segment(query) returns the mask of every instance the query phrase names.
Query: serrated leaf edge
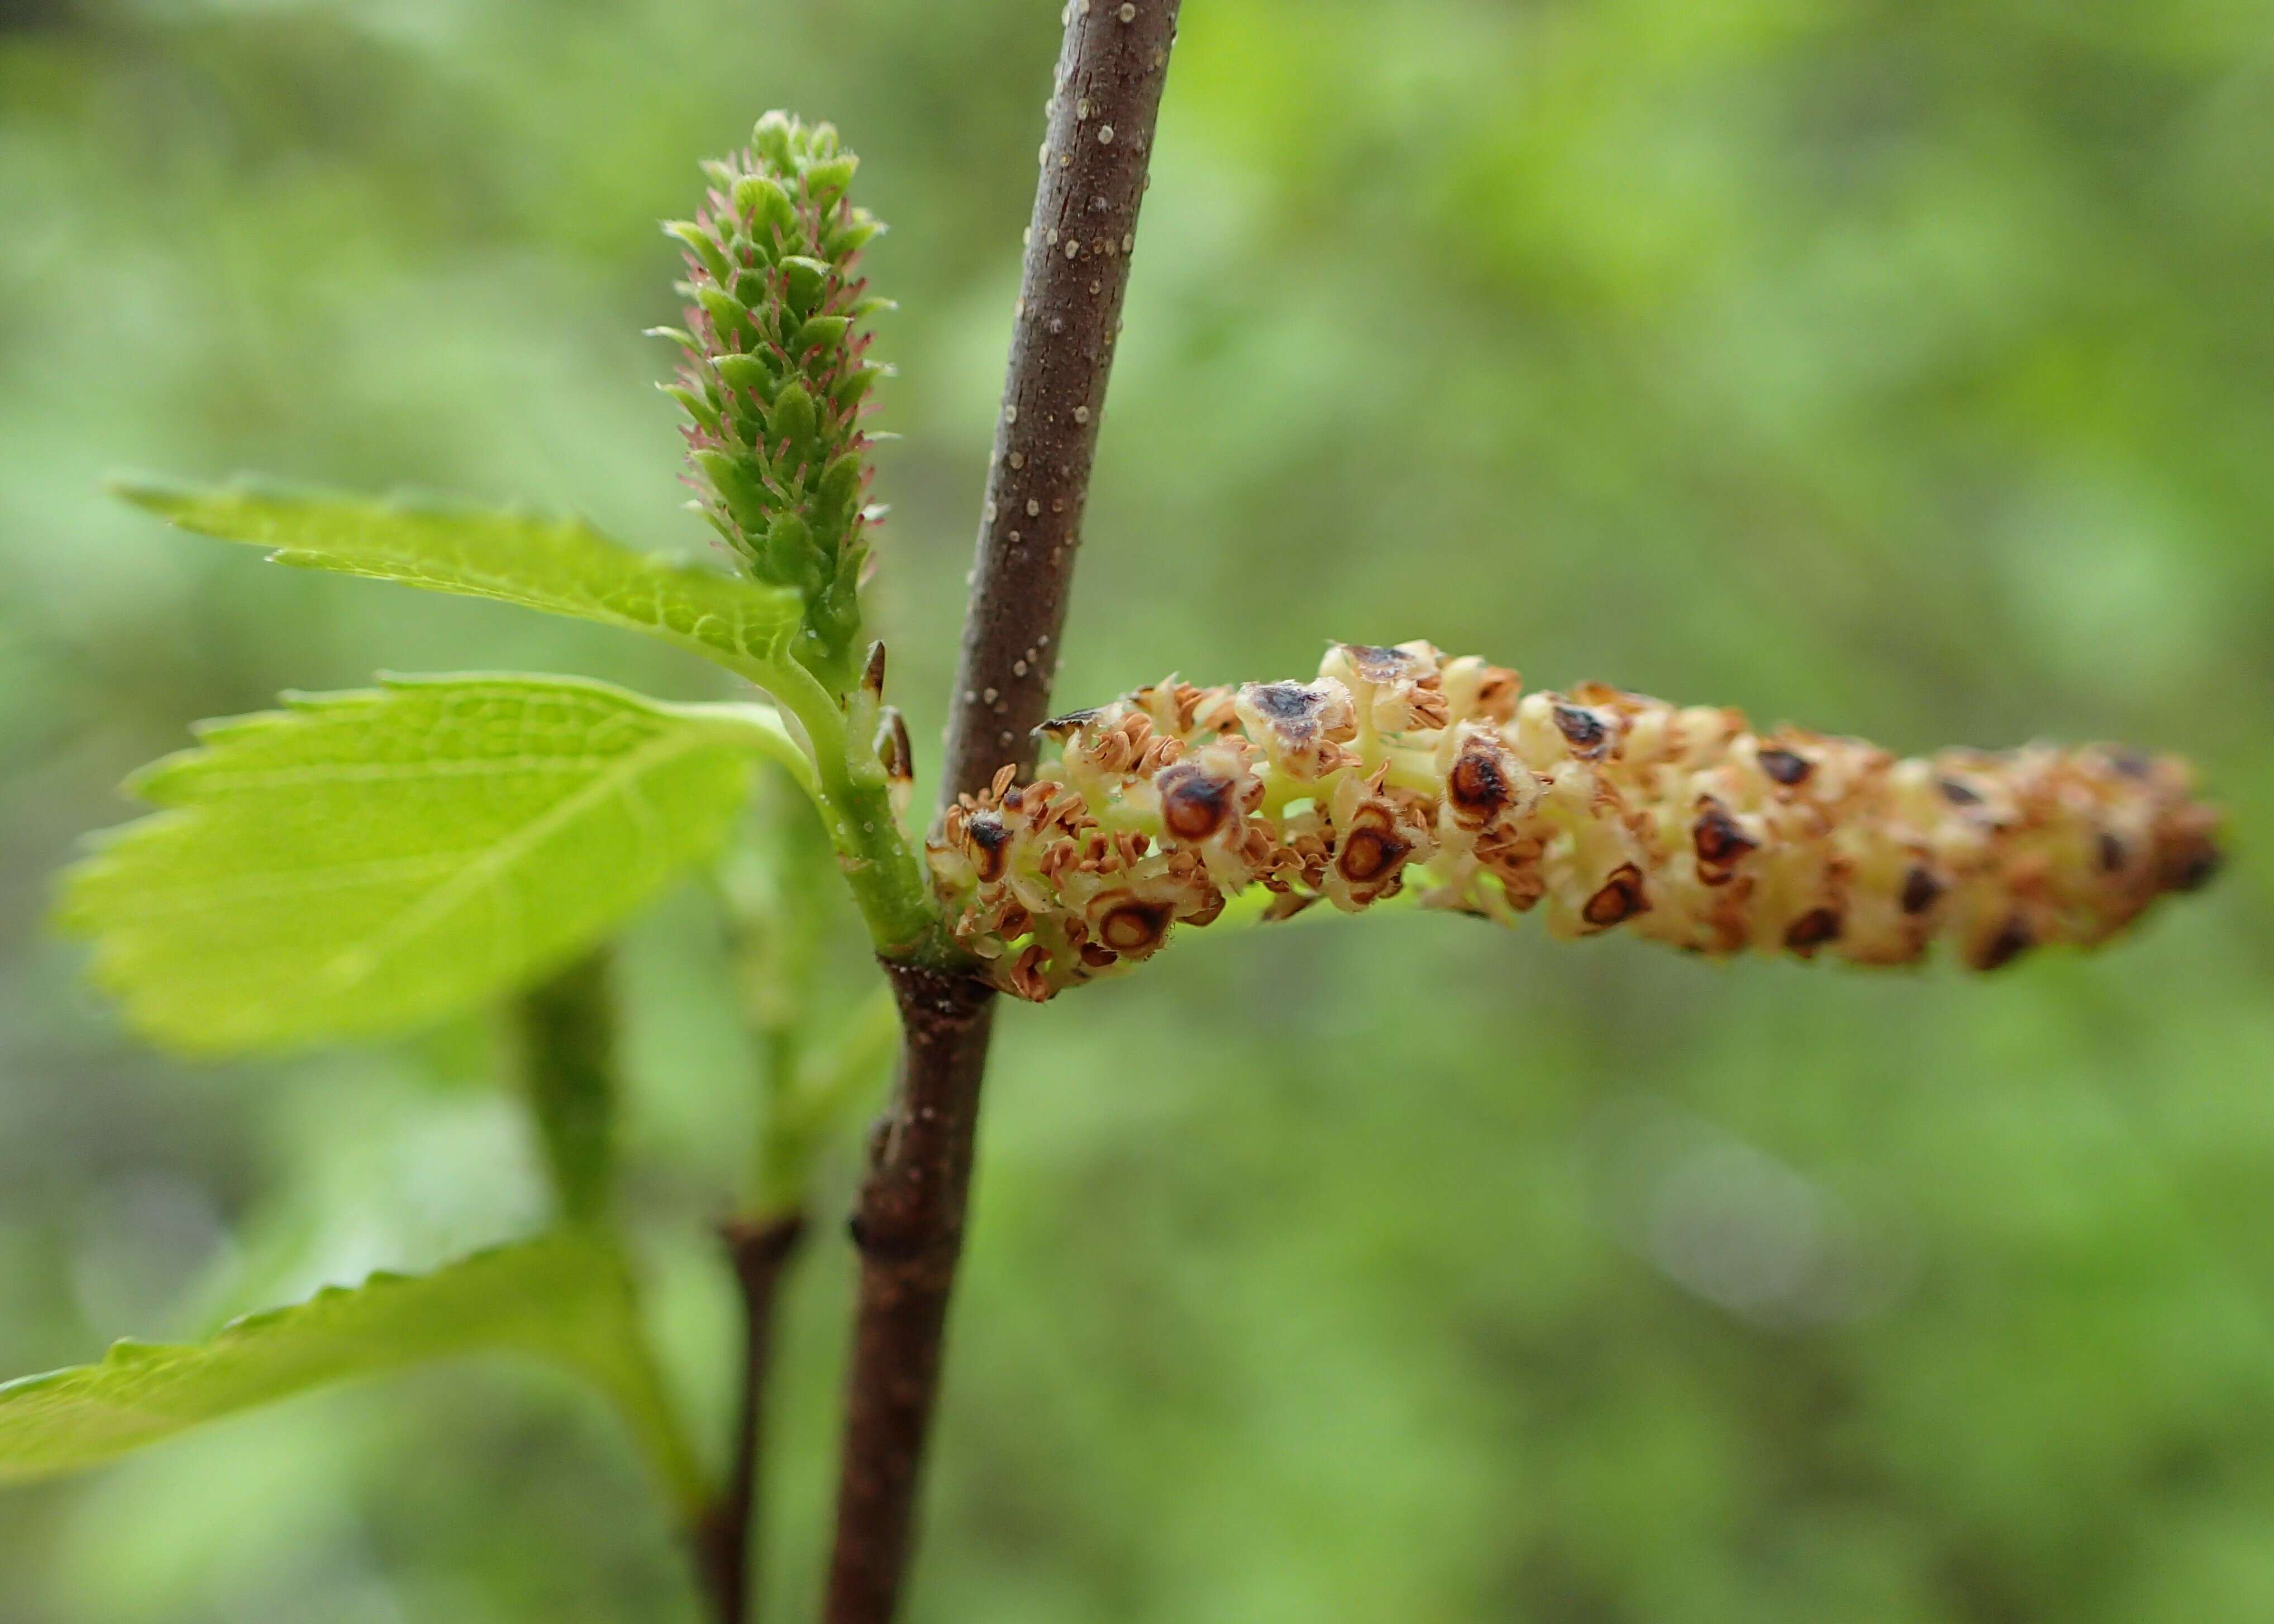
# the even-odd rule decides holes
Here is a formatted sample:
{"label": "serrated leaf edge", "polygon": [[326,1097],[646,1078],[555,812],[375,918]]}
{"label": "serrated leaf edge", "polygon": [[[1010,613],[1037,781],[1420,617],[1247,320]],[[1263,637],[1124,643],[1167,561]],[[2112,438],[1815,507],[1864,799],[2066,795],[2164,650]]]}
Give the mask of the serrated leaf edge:
{"label": "serrated leaf edge", "polygon": [[[358,1367],[320,1375],[234,1409],[194,1419],[147,1443],[159,1443],[204,1425],[339,1383],[400,1371],[424,1363],[502,1353],[551,1365],[590,1381],[613,1402],[683,1511],[704,1504],[708,1487],[665,1396],[632,1310],[631,1279],[620,1249],[594,1232],[564,1229],[478,1249],[425,1274],[375,1269],[357,1284],[328,1284],[304,1300],[232,1318],[204,1342],[166,1343],[124,1337],[113,1342],[98,1359],[0,1382],[0,1411],[11,1402],[80,1380],[181,1358],[211,1355],[339,1300],[436,1283],[454,1274],[473,1272],[516,1252],[580,1252],[599,1278],[593,1303],[605,1292],[625,1310],[614,1318],[619,1346],[604,1360],[568,1347],[546,1348],[524,1337],[503,1337],[437,1352],[390,1357],[382,1353]],[[146,1443],[131,1442],[74,1466],[14,1472],[0,1459],[0,1485],[62,1475],[136,1451]]]}

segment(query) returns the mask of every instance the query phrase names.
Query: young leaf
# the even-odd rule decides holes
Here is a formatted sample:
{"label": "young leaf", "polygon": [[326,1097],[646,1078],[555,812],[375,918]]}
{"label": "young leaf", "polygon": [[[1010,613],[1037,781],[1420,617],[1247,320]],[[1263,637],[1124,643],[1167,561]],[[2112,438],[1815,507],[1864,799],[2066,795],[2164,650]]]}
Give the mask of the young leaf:
{"label": "young leaf", "polygon": [[641,1338],[630,1282],[616,1252],[597,1235],[568,1230],[475,1254],[426,1276],[375,1274],[358,1288],[329,1288],[299,1304],[235,1320],[207,1342],[169,1345],[120,1342],[99,1362],[0,1384],[0,1483],[29,1480],[87,1467],[213,1419],[331,1382],[456,1355],[503,1351],[549,1362],[591,1381],[614,1401],[672,1491],[684,1506],[699,1500],[704,1486],[659,1387]]}
{"label": "young leaf", "polygon": [[113,832],[66,876],[61,922],[95,941],[94,972],[151,1037],[183,1049],[218,1053],[389,1032],[436,1018],[524,983],[588,946],[682,868],[715,850],[743,800],[753,753],[773,754],[810,771],[772,714],[757,706],[667,706],[597,681],[522,676],[388,678],[380,690],[286,697],[289,709],[206,725],[200,747],[154,763],[130,786],[163,810]]}
{"label": "young leaf", "polygon": [[272,548],[273,560],[496,600],[639,631],[710,658],[764,686],[776,687],[804,609],[797,593],[622,548],[581,521],[403,499],[386,500],[248,483],[211,487],[123,480],[113,487],[128,500],[197,534]]}

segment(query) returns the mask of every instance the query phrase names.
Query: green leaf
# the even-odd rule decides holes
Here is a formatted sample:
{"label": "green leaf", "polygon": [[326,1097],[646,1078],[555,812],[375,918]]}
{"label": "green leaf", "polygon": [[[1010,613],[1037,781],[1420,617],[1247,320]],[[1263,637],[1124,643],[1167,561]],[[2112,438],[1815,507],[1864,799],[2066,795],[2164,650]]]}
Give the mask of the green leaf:
{"label": "green leaf", "polygon": [[81,1469],[171,1436],[196,1425],[332,1382],[452,1356],[490,1351],[524,1355],[566,1369],[596,1385],[615,1402],[682,1506],[699,1501],[704,1485],[662,1395],[641,1337],[631,1282],[618,1253],[599,1236],[571,1229],[478,1253],[423,1277],[377,1273],[358,1287],[326,1289],[306,1303],[236,1320],[207,1342],[173,1345],[120,1342],[99,1362],[0,1384],[0,1483],[27,1480]]}
{"label": "green leaf", "polygon": [[95,941],[94,972],[151,1037],[183,1049],[219,1053],[390,1032],[440,1017],[528,982],[591,944],[685,866],[714,852],[744,801],[754,753],[785,761],[810,789],[810,768],[772,712],[755,705],[668,706],[594,680],[506,675],[389,678],[379,690],[287,697],[288,709],[205,725],[200,747],[156,762],[129,786],[164,810],[109,833],[66,877],[60,922]]}
{"label": "green leaf", "polygon": [[244,483],[209,488],[129,479],[113,486],[126,500],[206,537],[273,548],[273,560],[498,600],[643,632],[724,665],[763,685],[774,687],[803,609],[796,593],[620,547],[579,520],[476,508],[424,500],[386,500]]}

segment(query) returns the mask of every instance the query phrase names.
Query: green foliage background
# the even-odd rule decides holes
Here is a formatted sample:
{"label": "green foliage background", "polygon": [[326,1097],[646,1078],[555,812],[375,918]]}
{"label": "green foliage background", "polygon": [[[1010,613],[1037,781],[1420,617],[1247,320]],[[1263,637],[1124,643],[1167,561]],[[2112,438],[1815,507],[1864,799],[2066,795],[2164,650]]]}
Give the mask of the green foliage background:
{"label": "green foliage background", "polygon": [[[2274,1616],[2274,14],[2245,0],[1188,0],[1113,394],[1060,693],[1081,704],[1174,667],[1201,680],[1308,673],[1327,635],[1487,651],[1553,685],[1589,675],[1916,747],[2113,735],[2193,753],[2233,817],[2228,876],[2097,959],[2045,955],[1992,980],[1684,962],[1621,939],[1570,948],[1421,917],[1183,944],[1140,976],[1004,1021],[916,1620],[2084,1623]],[[919,741],[937,739],[1057,29],[1049,0],[4,1],[0,41],[0,1375],[90,1358],[114,1335],[178,1336],[377,1267],[416,1268],[533,1223],[542,1197],[479,1022],[380,1050],[191,1069],[135,1046],[41,921],[76,835],[126,816],[111,786],[207,717],[398,668],[575,668],[685,700],[725,691],[697,662],[586,628],[292,570],[163,530],[96,490],[121,465],[538,499],[647,545],[689,546],[659,344],[675,255],[652,222],[688,207],[695,169],[777,103],[840,123],[891,234],[870,252],[890,317],[881,609]],[[669,1533],[614,1424],[561,1378],[479,1365],[300,1400],[80,1479],[0,1497],[0,1620],[11,1624],[692,1618]],[[629,1186],[675,1381],[715,1432],[727,1407],[727,1293],[698,1236],[740,1165],[751,1095],[712,917],[689,887],[635,934]],[[848,1259],[825,1238],[797,1284],[782,1393],[771,1591],[802,1610],[817,1586]]]}

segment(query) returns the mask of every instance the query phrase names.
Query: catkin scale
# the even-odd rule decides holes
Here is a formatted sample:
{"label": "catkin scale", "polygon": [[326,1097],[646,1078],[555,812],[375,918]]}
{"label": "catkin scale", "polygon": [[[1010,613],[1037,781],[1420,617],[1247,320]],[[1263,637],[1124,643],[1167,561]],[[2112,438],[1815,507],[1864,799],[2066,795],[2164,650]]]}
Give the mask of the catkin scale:
{"label": "catkin scale", "polygon": [[1316,680],[1202,688],[1172,679],[1041,728],[1058,751],[1024,786],[1006,774],[948,811],[926,851],[955,935],[1004,989],[1035,1000],[1151,955],[1177,923],[1206,924],[1250,885],[1276,893],[1263,916],[1286,918],[1321,898],[1352,912],[1415,885],[1423,905],[1506,920],[1540,906],[1552,934],[1575,937],[1621,928],[1697,953],[1777,952],[1881,966],[1913,962],[1940,936],[1973,967],[1992,970],[2045,943],[2097,944],[2123,927],[2163,892],[2200,885],[2217,866],[2216,813],[2195,800],[2185,764],[2109,747],[1946,752],[1905,761],[1864,741],[1785,728],[1761,735],[1735,710],[1675,706],[1598,684],[1526,695],[1515,673],[1414,642],[1394,649],[1333,644]]}

